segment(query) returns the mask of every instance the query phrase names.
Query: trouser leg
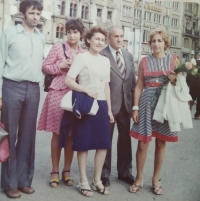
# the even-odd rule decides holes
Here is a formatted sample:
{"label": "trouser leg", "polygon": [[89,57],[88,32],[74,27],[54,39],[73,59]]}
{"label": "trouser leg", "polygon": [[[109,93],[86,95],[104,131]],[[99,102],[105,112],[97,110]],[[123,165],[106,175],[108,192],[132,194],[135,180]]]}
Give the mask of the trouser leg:
{"label": "trouser leg", "polygon": [[132,169],[132,154],[131,145],[130,130],[130,116],[126,110],[124,102],[123,102],[119,113],[117,116],[117,124],[118,130],[119,136],[118,134],[117,151],[117,164],[118,176],[122,177],[126,177],[130,175],[131,175]]}

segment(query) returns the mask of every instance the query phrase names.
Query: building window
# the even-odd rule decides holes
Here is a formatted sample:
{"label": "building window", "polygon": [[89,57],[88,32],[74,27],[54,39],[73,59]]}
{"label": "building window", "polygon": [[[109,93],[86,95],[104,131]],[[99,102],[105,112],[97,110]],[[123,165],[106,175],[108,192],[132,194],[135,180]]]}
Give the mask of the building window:
{"label": "building window", "polygon": [[188,4],[190,4],[186,2],[185,5],[185,10],[188,10]]}
{"label": "building window", "polygon": [[59,39],[63,40],[64,36],[64,25],[62,24],[58,24],[57,28],[56,29],[56,38]]}
{"label": "building window", "polygon": [[184,48],[189,48],[189,39],[188,38],[184,38]]}
{"label": "building window", "polygon": [[155,14],[154,17],[154,21],[155,23],[159,23],[160,25],[161,21],[161,15],[157,14]]}
{"label": "building window", "polygon": [[145,20],[147,21],[151,21],[151,16],[152,14],[150,12],[146,11],[144,17]]}
{"label": "building window", "polygon": [[82,19],[88,20],[89,19],[88,16],[89,12],[89,8],[87,3],[83,3],[82,7],[82,11],[81,15]]}
{"label": "building window", "polygon": [[179,10],[179,2],[173,2],[172,7],[174,8],[172,9]]}
{"label": "building window", "polygon": [[76,1],[71,1],[70,6],[70,17],[76,17],[77,13],[77,5]]}
{"label": "building window", "polygon": [[65,1],[62,1],[61,6],[61,13],[60,11],[61,15],[65,15]]}
{"label": "building window", "polygon": [[108,11],[107,14],[107,21],[111,22],[112,20],[112,11]]}
{"label": "building window", "polygon": [[143,43],[147,43],[148,42],[149,38],[150,31],[146,30],[144,30],[143,33]]}
{"label": "building window", "polygon": [[165,7],[170,8],[170,1],[165,1],[164,4]]}
{"label": "building window", "polygon": [[102,17],[102,9],[97,8],[97,19],[101,19]]}
{"label": "building window", "polygon": [[134,18],[139,19],[141,19],[141,10],[135,9],[134,10]]}
{"label": "building window", "polygon": [[164,16],[163,19],[163,24],[166,26],[170,26],[170,18],[168,16]]}
{"label": "building window", "polygon": [[171,47],[177,47],[177,36],[172,36],[171,39]]}
{"label": "building window", "polygon": [[172,18],[172,26],[174,27],[178,27],[178,19],[176,19]]}
{"label": "building window", "polygon": [[131,17],[131,7],[125,6],[123,6],[123,15],[126,16]]}
{"label": "building window", "polygon": [[157,4],[161,5],[161,1],[155,1],[155,4]]}

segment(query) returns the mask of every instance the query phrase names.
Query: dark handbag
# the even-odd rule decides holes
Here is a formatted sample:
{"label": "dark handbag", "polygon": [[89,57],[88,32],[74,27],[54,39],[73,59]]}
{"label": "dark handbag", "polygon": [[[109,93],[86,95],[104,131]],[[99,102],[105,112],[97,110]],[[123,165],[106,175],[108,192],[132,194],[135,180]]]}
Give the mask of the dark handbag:
{"label": "dark handbag", "polygon": [[[47,74],[46,73],[44,80],[44,91],[47,92],[49,91],[49,88],[53,80],[56,76],[57,75]],[[68,58],[66,54],[65,55],[65,51],[66,49],[65,44],[62,44],[65,57],[66,57],[66,60]]]}

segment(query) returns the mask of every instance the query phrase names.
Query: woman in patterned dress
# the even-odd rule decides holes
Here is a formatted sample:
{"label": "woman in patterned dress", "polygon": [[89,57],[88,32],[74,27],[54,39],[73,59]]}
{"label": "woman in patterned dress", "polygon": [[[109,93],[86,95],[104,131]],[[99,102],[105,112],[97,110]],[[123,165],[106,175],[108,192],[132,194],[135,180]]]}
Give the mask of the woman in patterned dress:
{"label": "woman in patterned dress", "polygon": [[160,173],[164,158],[166,142],[177,142],[178,138],[177,133],[170,131],[168,121],[164,121],[162,124],[152,120],[153,112],[155,108],[151,106],[151,97],[154,96],[156,88],[160,86],[164,79],[167,74],[171,84],[176,85],[176,76],[173,70],[176,64],[177,66],[179,62],[175,55],[165,55],[165,50],[169,47],[170,43],[169,34],[164,30],[160,29],[156,29],[151,32],[149,42],[148,42],[153,52],[153,54],[146,57],[142,59],[139,66],[138,77],[137,85],[135,89],[134,99],[134,103],[132,116],[134,123],[132,127],[130,135],[138,140],[138,145],[136,155],[136,161],[137,173],[136,178],[133,184],[130,188],[130,192],[136,193],[143,185],[143,170],[146,158],[148,146],[150,141],[152,140],[152,136],[156,138],[155,141],[155,150],[154,167],[154,171],[152,179],[152,184],[153,190],[155,194],[159,195],[163,194],[163,190],[161,186],[160,177]]}
{"label": "woman in patterned dress", "polygon": [[[59,183],[59,165],[61,150],[58,146],[59,134],[61,120],[63,115],[63,111],[60,107],[60,102],[62,98],[70,89],[65,85],[64,81],[68,71],[72,63],[74,58],[78,54],[84,52],[78,44],[82,35],[84,31],[84,27],[82,23],[79,19],[71,19],[66,22],[66,29],[67,41],[63,44],[65,44],[66,49],[65,53],[68,58],[66,60],[64,53],[62,44],[60,43],[55,44],[52,48],[43,64],[42,71],[45,74],[51,74],[56,75],[51,84],[43,106],[38,125],[38,130],[43,130],[53,133],[51,143],[51,150],[52,168],[50,184],[51,187],[57,187]],[[69,136],[67,142],[66,146],[64,149],[64,167],[62,173],[62,179],[64,180],[65,184],[70,186],[74,184],[70,174],[70,169],[73,157],[72,144],[72,136]]]}

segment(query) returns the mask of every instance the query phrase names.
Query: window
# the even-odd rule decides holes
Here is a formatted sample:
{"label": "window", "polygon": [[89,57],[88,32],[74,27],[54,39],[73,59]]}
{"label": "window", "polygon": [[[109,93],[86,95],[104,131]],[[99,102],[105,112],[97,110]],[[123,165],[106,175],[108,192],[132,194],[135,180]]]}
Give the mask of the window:
{"label": "window", "polygon": [[146,11],[145,14],[144,19],[147,21],[151,21],[151,16],[152,14],[150,12]]}
{"label": "window", "polygon": [[149,38],[150,31],[146,30],[144,30],[143,33],[143,43],[147,43],[148,42]]}
{"label": "window", "polygon": [[188,38],[184,38],[184,48],[189,48],[189,39]]}
{"label": "window", "polygon": [[164,4],[165,7],[170,8],[170,1],[165,1]]}
{"label": "window", "polygon": [[161,21],[161,15],[157,14],[155,14],[154,17],[154,21],[155,23],[159,23],[160,25]]}
{"label": "window", "polygon": [[89,12],[89,8],[87,3],[83,3],[82,8],[82,14],[81,15],[82,19],[88,20],[89,16],[88,17]]}
{"label": "window", "polygon": [[58,24],[58,25],[56,29],[56,38],[58,39],[62,39],[61,42],[63,40],[64,34],[64,25],[62,24]]}
{"label": "window", "polygon": [[107,13],[107,21],[111,22],[112,20],[112,13],[113,12],[109,11]]}
{"label": "window", "polygon": [[135,9],[134,10],[134,18],[140,19],[141,17],[141,12],[142,14],[141,10]]}
{"label": "window", "polygon": [[177,36],[172,36],[171,39],[171,46],[173,47],[177,47]]}
{"label": "window", "polygon": [[63,15],[65,15],[65,1],[62,1],[61,6],[61,10],[60,14]]}
{"label": "window", "polygon": [[170,26],[170,18],[168,16],[164,16],[163,19],[163,24],[166,26]]}
{"label": "window", "polygon": [[190,4],[186,2],[185,5],[185,10],[188,10],[188,4]]}
{"label": "window", "polygon": [[77,5],[76,1],[71,1],[70,6],[70,17],[76,17],[77,13]]}
{"label": "window", "polygon": [[123,6],[123,15],[126,16],[130,17],[131,15],[131,7],[125,6]]}
{"label": "window", "polygon": [[155,1],[155,4],[157,4],[161,5],[161,1]]}
{"label": "window", "polygon": [[179,10],[179,2],[173,2],[172,7],[174,8],[172,9]]}
{"label": "window", "polygon": [[102,9],[97,8],[97,19],[101,19],[102,17]]}
{"label": "window", "polygon": [[178,27],[178,19],[172,18],[172,26],[174,27]]}

